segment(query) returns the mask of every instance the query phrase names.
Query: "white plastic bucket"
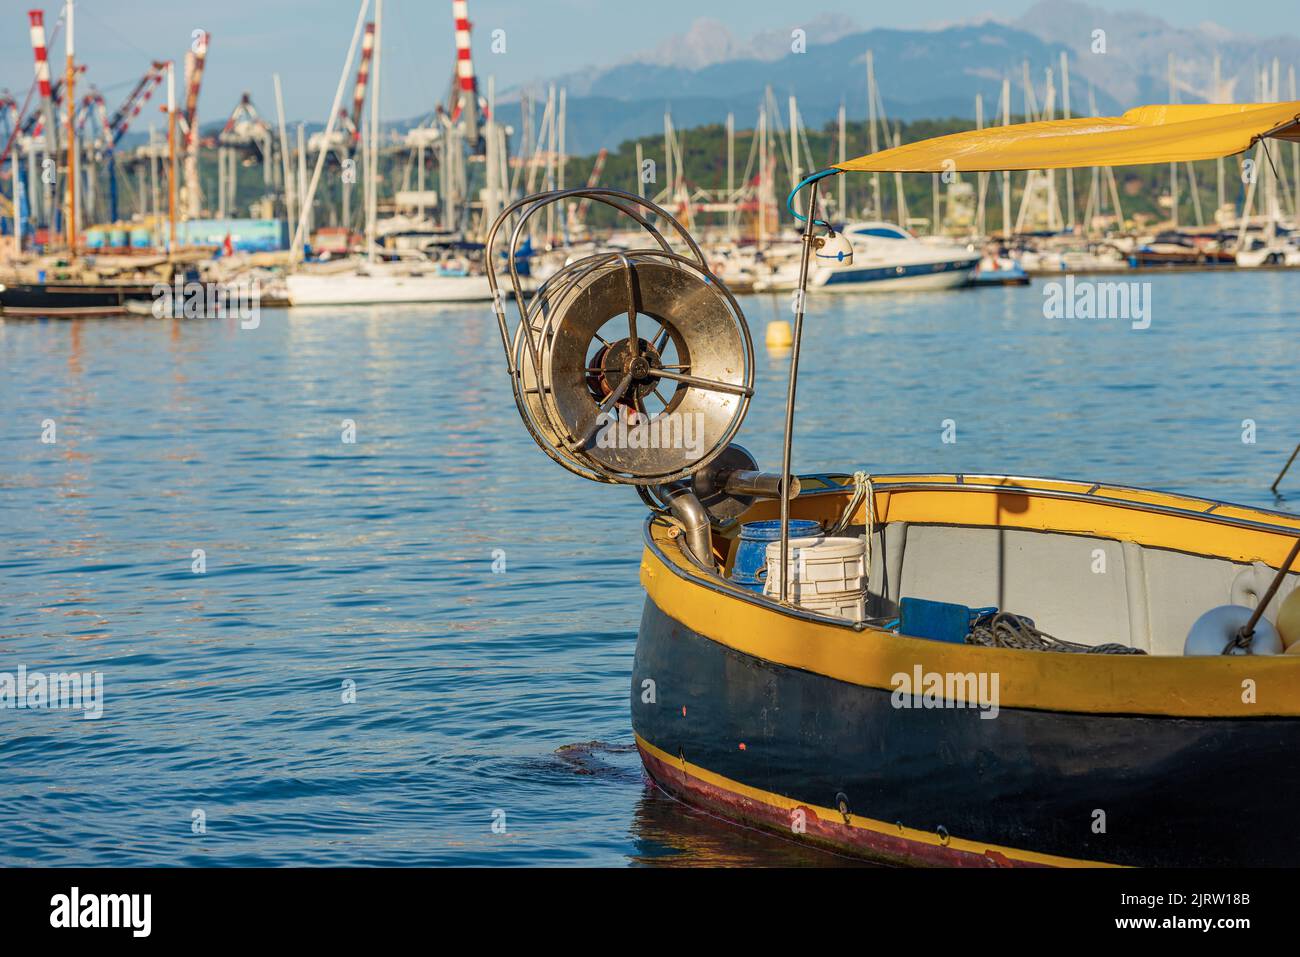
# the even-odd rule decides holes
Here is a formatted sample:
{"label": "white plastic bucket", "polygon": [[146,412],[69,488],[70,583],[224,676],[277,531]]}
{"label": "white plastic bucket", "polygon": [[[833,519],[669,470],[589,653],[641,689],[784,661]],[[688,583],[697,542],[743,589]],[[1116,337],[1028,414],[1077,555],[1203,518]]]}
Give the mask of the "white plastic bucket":
{"label": "white plastic bucket", "polygon": [[[864,599],[867,583],[864,541],[860,538],[814,536],[790,539],[787,594],[799,605],[818,612],[859,620],[865,618]],[[777,596],[780,590],[780,541],[769,543],[766,554],[767,564],[764,595]]]}
{"label": "white plastic bucket", "polygon": [[860,593],[855,596],[848,595],[819,599],[804,599],[798,603],[801,608],[828,616],[843,618],[855,622],[866,620],[865,595]]}

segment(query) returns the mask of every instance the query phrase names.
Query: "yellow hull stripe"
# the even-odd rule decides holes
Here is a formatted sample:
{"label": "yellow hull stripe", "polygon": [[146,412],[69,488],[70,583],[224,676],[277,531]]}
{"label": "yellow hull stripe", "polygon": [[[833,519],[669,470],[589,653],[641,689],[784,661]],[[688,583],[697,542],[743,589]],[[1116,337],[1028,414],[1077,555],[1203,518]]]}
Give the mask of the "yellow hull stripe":
{"label": "yellow hull stripe", "polygon": [[[968,840],[953,836],[945,840],[935,833],[904,827],[850,813],[847,823],[848,827],[936,847],[943,847],[982,856],[990,853],[1004,856],[1011,861],[1055,867],[1117,867],[1108,863],[1063,857]],[[682,772],[707,784],[786,813],[802,807],[822,821],[844,825],[844,816],[837,810],[797,801],[771,792],[760,790],[730,779],[671,755],[635,734],[636,743],[645,751],[663,763],[679,768]]]}

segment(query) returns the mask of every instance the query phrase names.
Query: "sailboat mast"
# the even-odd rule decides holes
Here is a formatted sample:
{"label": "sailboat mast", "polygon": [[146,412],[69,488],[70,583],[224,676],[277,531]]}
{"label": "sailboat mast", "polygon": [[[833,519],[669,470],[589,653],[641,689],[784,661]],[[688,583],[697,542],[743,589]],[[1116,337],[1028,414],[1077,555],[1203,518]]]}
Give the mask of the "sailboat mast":
{"label": "sailboat mast", "polygon": [[176,153],[175,146],[176,118],[175,87],[175,61],[169,61],[167,65],[168,100],[168,190],[169,254],[174,250],[176,239]]}
{"label": "sailboat mast", "polygon": [[759,250],[763,248],[766,235],[767,197],[769,171],[768,162],[767,111],[766,100],[760,105],[759,122],[759,156],[757,243]]}
{"label": "sailboat mast", "polygon": [[383,4],[383,0],[375,0],[375,33],[373,57],[373,92],[370,104],[370,136],[369,159],[366,172],[367,230],[367,258],[370,263],[375,261],[377,218],[378,178],[380,174],[379,147]]}
{"label": "sailboat mast", "polygon": [[[988,183],[988,174],[980,171],[977,175],[977,193],[976,233],[982,241],[986,234],[986,202]],[[975,101],[976,117],[976,130],[984,130],[984,113],[983,98],[981,93],[977,93]]]}
{"label": "sailboat mast", "polygon": [[[1061,85],[1062,91],[1062,117],[1067,120],[1071,119],[1069,69],[1067,52],[1062,50],[1060,54]],[[1067,208],[1066,225],[1072,233],[1075,226],[1075,202],[1073,172],[1073,168],[1066,168],[1066,198]]]}
{"label": "sailboat mast", "polygon": [[734,113],[728,112],[726,124],[727,140],[727,195],[728,209],[727,213],[728,225],[728,235],[731,240],[735,240],[736,223],[734,178],[735,166],[735,126]]}
{"label": "sailboat mast", "polygon": [[[1011,239],[1011,175],[1009,170],[1003,170],[1002,175],[1002,230],[1004,239]],[[1010,126],[1010,84],[1009,77],[1004,76],[1002,87],[1002,102],[1003,126]]]}
{"label": "sailboat mast", "polygon": [[[362,0],[352,38],[322,137],[322,144],[328,143],[333,132],[342,101],[348,74],[360,37],[370,0]],[[298,220],[291,243],[291,263],[301,250],[308,218],[324,164],[327,150],[322,146],[318,153],[310,183],[300,191],[301,201]],[[300,168],[305,163],[301,123],[299,133]]]}
{"label": "sailboat mast", "polygon": [[[798,127],[799,121],[796,97],[791,95],[788,102],[789,128],[789,146],[791,189],[796,188],[802,178],[798,142]],[[796,196],[794,206],[796,212],[801,208],[800,198]]]}
{"label": "sailboat mast", "polygon": [[[1172,225],[1177,230],[1179,223],[1179,194],[1177,168],[1177,163],[1170,163],[1170,198]],[[1175,72],[1175,61],[1174,54],[1171,50],[1168,55],[1168,73],[1169,99],[1170,103],[1176,103]]]}
{"label": "sailboat mast", "polygon": [[[842,100],[838,112],[838,161],[842,166],[846,161],[846,106]],[[847,221],[846,188],[846,176],[840,176],[838,186],[839,187],[837,212],[841,219]]]}
{"label": "sailboat mast", "polygon": [[278,137],[280,148],[285,210],[288,223],[294,221],[294,197],[295,191],[294,184],[290,169],[290,156],[285,121],[281,80],[279,72],[273,74],[273,80],[277,112]]}
{"label": "sailboat mast", "polygon": [[[1293,164],[1292,193],[1292,216],[1300,215],[1300,145],[1293,141],[1291,145]],[[1295,101],[1297,97],[1297,90],[1296,71],[1293,64],[1288,71],[1290,100]]]}
{"label": "sailboat mast", "polygon": [[[1216,161],[1217,189],[1216,217],[1225,204],[1225,169],[1223,157],[1218,157]],[[1221,65],[1221,56],[1216,51],[1213,67],[1213,84],[1214,88],[1213,99],[1215,103],[1221,102],[1222,90]]]}
{"label": "sailboat mast", "polygon": [[[877,116],[876,103],[876,90],[874,70],[874,55],[872,50],[867,50],[868,111],[869,119],[868,127],[870,152],[874,155],[878,150]],[[873,171],[871,182],[872,200],[871,218],[882,219],[881,198],[879,174]]]}
{"label": "sailboat mast", "polygon": [[75,110],[74,19],[74,0],[66,0],[66,64],[65,95],[67,130],[66,158],[67,170],[67,245],[70,253],[75,255],[77,242],[77,147],[75,131]]}

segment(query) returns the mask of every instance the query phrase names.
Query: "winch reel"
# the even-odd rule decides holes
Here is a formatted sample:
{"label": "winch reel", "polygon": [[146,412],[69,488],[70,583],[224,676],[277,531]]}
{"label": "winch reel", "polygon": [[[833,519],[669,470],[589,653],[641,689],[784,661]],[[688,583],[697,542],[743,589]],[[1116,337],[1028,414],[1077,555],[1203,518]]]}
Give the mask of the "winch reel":
{"label": "winch reel", "polygon": [[[496,313],[518,410],[535,442],[555,461],[584,478],[606,483],[659,486],[692,476],[724,451],[738,431],[753,393],[754,363],[752,343],[742,311],[723,283],[712,273],[694,239],[670,214],[651,202],[618,190],[581,188],[535,194],[506,207],[490,229],[484,249]],[[517,252],[529,219],[549,205],[584,197],[608,206],[638,224],[654,242],[654,248],[600,251],[564,264],[526,300],[517,270]],[[519,320],[511,331],[495,273],[494,241],[499,230],[515,216],[507,259]],[[679,253],[651,221],[655,216],[667,223],[688,254]]]}

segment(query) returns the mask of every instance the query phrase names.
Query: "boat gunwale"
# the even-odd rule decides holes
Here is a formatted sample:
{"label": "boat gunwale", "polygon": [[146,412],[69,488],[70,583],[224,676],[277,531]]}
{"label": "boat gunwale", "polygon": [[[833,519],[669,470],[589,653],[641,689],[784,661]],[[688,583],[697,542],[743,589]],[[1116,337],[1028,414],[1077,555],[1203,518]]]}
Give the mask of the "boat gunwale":
{"label": "boat gunwale", "polygon": [[[1300,517],[1283,512],[1176,493],[1160,492],[1139,487],[1104,483],[1086,483],[1075,480],[1011,475],[979,474],[972,477],[1010,482],[1049,483],[1085,487],[1089,491],[1080,493],[1041,487],[968,482],[969,473],[890,473],[870,476],[873,484],[886,486],[889,491],[965,491],[1033,495],[1094,504],[1102,504],[1224,524],[1256,531],[1288,533],[1300,536]],[[857,631],[867,630],[871,626],[817,613],[778,601],[737,585],[720,575],[709,575],[683,556],[683,564],[670,560],[655,538],[652,530],[662,523],[660,516],[652,513],[644,521],[643,534],[646,547],[683,578],[694,581],[718,593],[741,598],[751,603],[789,616]],[[1153,495],[1207,504],[1209,508],[1203,511],[1095,494],[1104,489]],[[1290,519],[1295,522],[1294,526],[1255,521],[1214,512],[1222,506]],[[821,496],[849,494],[851,486],[829,486],[824,488],[802,490],[795,500]],[[802,481],[810,478],[828,483],[838,477],[852,478],[846,473],[822,472],[798,476]],[[917,481],[941,476],[951,477],[954,482]]]}
{"label": "boat gunwale", "polygon": [[[1291,533],[1300,536],[1300,516],[1286,512],[1203,497],[1106,482],[1090,483],[1061,478],[975,473],[887,473],[870,475],[872,483],[887,485],[890,491],[949,491],[953,490],[1027,494],[1100,504],[1109,504],[1141,511],[1151,511],[1174,516],[1214,521],[1260,531]],[[1097,494],[1107,490],[1136,493],[1208,505],[1204,511]],[[1216,513],[1219,508],[1239,509],[1290,520],[1291,525],[1255,521]],[[1087,492],[1073,492],[1039,486],[994,484],[998,481],[1017,483],[1046,483],[1087,488]],[[843,493],[849,490],[849,485],[836,488],[811,489],[801,492],[801,496]],[[829,472],[800,477],[824,480],[839,477],[851,478],[850,474]],[[950,476],[954,482],[920,481]],[[994,481],[969,483],[968,478]]]}

